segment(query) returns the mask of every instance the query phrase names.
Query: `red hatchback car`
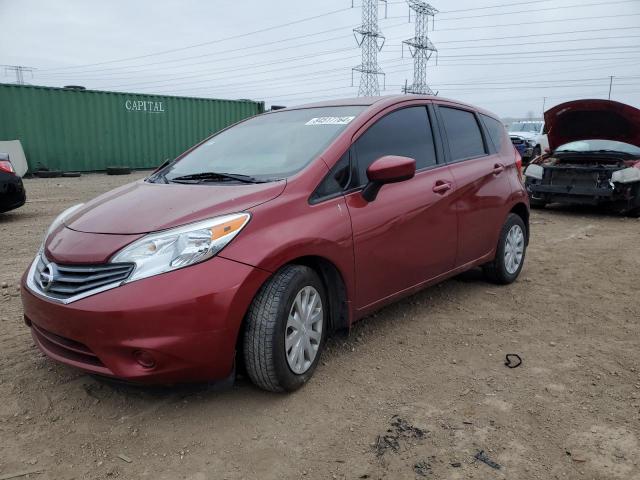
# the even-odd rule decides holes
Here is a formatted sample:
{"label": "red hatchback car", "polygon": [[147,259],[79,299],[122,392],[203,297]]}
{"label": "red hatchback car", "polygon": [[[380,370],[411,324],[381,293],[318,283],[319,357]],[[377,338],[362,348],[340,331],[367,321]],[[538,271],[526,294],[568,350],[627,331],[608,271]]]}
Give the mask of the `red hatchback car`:
{"label": "red hatchback car", "polygon": [[464,104],[435,97],[397,96],[341,100],[280,110],[253,117],[213,135],[145,179],[121,187],[63,212],[48,229],[43,245],[23,278],[22,297],[26,321],[39,348],[51,358],[95,374],[144,383],[170,383],[233,379],[237,362],[243,364],[254,384],[271,391],[292,391],[304,384],[314,372],[329,332],[346,327],[386,304],[476,266],[482,266],[490,279],[503,284],[513,282],[522,270],[529,233],[529,203],[522,181],[521,161],[500,121],[492,114]]}

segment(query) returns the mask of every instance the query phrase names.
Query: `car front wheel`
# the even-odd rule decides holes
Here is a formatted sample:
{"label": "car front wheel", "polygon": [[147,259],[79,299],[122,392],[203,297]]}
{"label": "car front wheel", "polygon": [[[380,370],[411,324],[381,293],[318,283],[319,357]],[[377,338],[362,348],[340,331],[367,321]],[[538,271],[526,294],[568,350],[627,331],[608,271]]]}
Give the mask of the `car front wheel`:
{"label": "car front wheel", "polygon": [[485,274],[490,281],[500,284],[509,284],[516,280],[523,267],[525,257],[527,241],[526,236],[526,228],[524,222],[520,216],[510,213],[501,231],[497,247],[495,260],[488,264],[484,265],[483,269]]}
{"label": "car front wheel", "polygon": [[247,372],[253,383],[263,389],[276,392],[297,390],[311,378],[319,360],[326,339],[327,307],[325,289],[318,275],[309,267],[298,265],[287,265],[277,272],[260,290],[254,299],[247,314],[243,345],[243,352]]}

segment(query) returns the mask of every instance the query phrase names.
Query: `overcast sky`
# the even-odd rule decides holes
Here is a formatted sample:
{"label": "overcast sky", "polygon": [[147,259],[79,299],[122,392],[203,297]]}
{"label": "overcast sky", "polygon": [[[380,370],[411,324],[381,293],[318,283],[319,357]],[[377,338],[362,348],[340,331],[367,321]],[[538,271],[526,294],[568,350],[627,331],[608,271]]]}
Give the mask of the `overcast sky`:
{"label": "overcast sky", "polygon": [[[361,57],[351,30],[360,23],[361,0],[355,0],[355,8],[351,8],[351,0],[240,0],[0,0],[0,64],[23,65],[36,69],[24,77],[30,84],[58,86],[73,84],[93,89],[221,98],[252,98],[271,104],[292,105],[323,99],[357,95],[358,76],[351,88],[351,68],[359,63]],[[610,74],[614,76],[612,99],[640,107],[640,0],[462,0],[454,1],[434,0],[430,3],[439,10],[431,38],[439,50],[438,61],[430,60],[428,81],[440,95],[479,105],[504,116],[541,115],[544,96],[547,107],[575,98],[608,98]],[[408,8],[404,0],[389,0],[385,19],[385,6],[380,6],[380,27],[387,40],[379,56],[380,67],[386,72],[386,94],[398,94],[405,81],[412,79],[412,62],[406,50],[401,59],[401,41],[413,35],[414,23],[408,23]],[[0,69],[0,82],[15,82],[15,74]]]}

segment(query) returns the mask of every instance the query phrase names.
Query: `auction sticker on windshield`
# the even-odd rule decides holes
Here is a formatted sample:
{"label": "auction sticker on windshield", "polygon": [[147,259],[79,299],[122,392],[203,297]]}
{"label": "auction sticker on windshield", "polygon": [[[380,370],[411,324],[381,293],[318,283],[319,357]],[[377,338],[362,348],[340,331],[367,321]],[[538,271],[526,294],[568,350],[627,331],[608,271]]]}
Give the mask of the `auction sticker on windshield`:
{"label": "auction sticker on windshield", "polygon": [[306,125],[345,125],[351,122],[356,116],[342,116],[340,117],[314,117],[304,124]]}

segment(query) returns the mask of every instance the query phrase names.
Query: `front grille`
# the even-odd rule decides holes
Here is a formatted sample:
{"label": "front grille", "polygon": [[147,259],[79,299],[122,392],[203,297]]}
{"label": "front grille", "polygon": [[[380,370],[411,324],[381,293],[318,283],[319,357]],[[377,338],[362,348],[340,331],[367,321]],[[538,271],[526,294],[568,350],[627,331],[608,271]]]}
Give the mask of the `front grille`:
{"label": "front grille", "polygon": [[598,183],[598,172],[581,172],[562,170],[552,171],[552,174],[550,180],[550,185],[563,185],[586,186],[596,187]]}
{"label": "front grille", "polygon": [[43,349],[56,355],[72,361],[87,364],[94,367],[105,367],[96,354],[91,351],[88,347],[81,343],[58,335],[48,331],[32,323],[31,325],[34,336]]}
{"label": "front grille", "polygon": [[524,141],[522,138],[518,137],[511,137],[512,144],[515,145],[521,145],[525,142]]}
{"label": "front grille", "polygon": [[66,300],[79,296],[85,296],[108,286],[120,283],[129,277],[135,266],[133,263],[119,263],[90,265],[86,264],[72,265],[62,265],[49,261],[41,254],[33,272],[33,283],[39,292],[53,299]]}
{"label": "front grille", "polygon": [[606,187],[610,184],[611,175],[614,169],[601,167],[602,168],[574,167],[561,167],[560,166],[547,168],[549,175],[547,183],[550,185],[556,185],[582,187]]}

